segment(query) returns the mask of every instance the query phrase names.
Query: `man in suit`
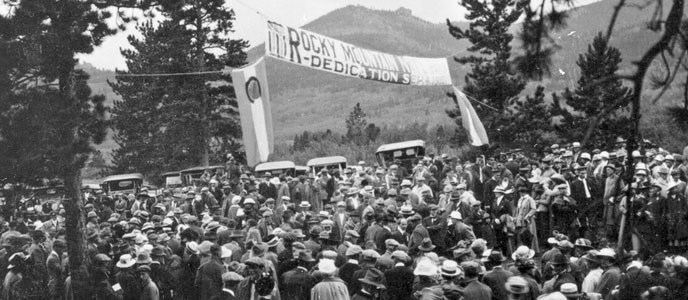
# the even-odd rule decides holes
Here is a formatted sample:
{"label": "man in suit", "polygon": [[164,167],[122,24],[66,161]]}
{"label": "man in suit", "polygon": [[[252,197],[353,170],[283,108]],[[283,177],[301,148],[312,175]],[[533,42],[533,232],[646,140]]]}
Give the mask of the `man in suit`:
{"label": "man in suit", "polygon": [[594,217],[601,207],[595,204],[599,191],[597,184],[594,179],[588,177],[586,165],[576,165],[576,171],[577,177],[570,183],[571,193],[571,197],[581,209],[578,216],[581,224],[579,231],[580,236],[584,237],[586,232],[591,229],[590,226],[594,226],[596,224]]}
{"label": "man in suit", "polygon": [[430,215],[422,220],[422,224],[427,230],[431,239],[433,244],[437,246],[437,253],[444,253],[445,248],[446,244],[447,224],[447,219],[439,215],[439,207],[435,204],[429,205]]}
{"label": "man in suit", "polygon": [[281,282],[285,283],[281,287],[280,292],[283,300],[308,300],[310,297],[310,291],[316,283],[316,281],[313,275],[309,274],[309,270],[312,266],[315,260],[312,256],[311,251],[305,250],[299,253],[297,261],[297,267],[283,274]]}
{"label": "man in suit", "polygon": [[388,299],[410,300],[414,299],[412,291],[415,276],[412,269],[407,264],[412,261],[409,256],[403,251],[397,250],[392,253],[392,258],[395,263],[394,267],[388,270],[384,273],[385,285],[387,288]]}
{"label": "man in suit", "polygon": [[464,282],[466,285],[463,293],[464,299],[479,300],[492,300],[492,290],[486,285],[478,281],[478,277],[480,272],[480,266],[477,262],[473,261],[466,261],[461,263],[461,268],[464,270],[465,278]]}
{"label": "man in suit", "polygon": [[409,239],[409,243],[408,247],[409,249],[409,253],[413,255],[418,251],[418,247],[422,244],[422,241],[426,238],[430,238],[429,232],[423,225],[421,222],[421,217],[417,214],[408,218],[408,226],[413,229],[413,230]]}

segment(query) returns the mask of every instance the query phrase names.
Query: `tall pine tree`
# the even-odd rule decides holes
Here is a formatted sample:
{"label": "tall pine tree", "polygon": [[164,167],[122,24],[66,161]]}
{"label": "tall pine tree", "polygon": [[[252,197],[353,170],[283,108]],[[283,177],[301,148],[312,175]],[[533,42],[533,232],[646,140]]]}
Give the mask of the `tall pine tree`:
{"label": "tall pine tree", "polygon": [[616,72],[622,60],[619,50],[608,45],[604,36],[600,33],[594,39],[587,52],[580,55],[577,64],[582,71],[575,91],[566,90],[563,94],[563,101],[571,110],[561,104],[559,97],[554,97],[554,103],[555,113],[562,116],[562,121],[558,129],[562,135],[582,143],[584,147],[595,148],[606,148],[612,146],[616,137],[630,129],[630,119],[622,112],[629,104],[631,92],[630,88],[624,87],[620,79],[610,80]]}
{"label": "tall pine tree", "polygon": [[365,130],[367,125],[366,114],[361,107],[360,103],[356,103],[353,110],[350,112],[349,116],[346,120],[346,125],[347,129],[346,138],[351,142],[361,145],[366,142],[366,134]]}
{"label": "tall pine tree", "polygon": [[141,40],[132,37],[128,38],[135,50],[121,51],[127,60],[128,72],[120,72],[116,82],[110,84],[115,92],[122,96],[122,101],[117,102],[113,110],[113,124],[116,130],[115,140],[121,147],[112,155],[116,171],[136,170],[151,175],[201,164],[221,162],[225,153],[234,152],[239,148],[240,126],[238,121],[237,104],[230,76],[216,74],[150,77],[129,77],[125,75],[152,73],[191,73],[221,70],[226,67],[237,67],[245,64],[247,41],[229,38],[233,31],[234,11],[224,7],[224,0],[201,0],[193,2],[173,1],[161,4],[160,13],[167,19],[156,26],[151,23],[139,24],[143,36]]}
{"label": "tall pine tree", "polygon": [[[527,1],[502,0],[487,1],[477,0],[464,0],[459,3],[469,11],[465,18],[470,21],[470,27],[466,30],[461,29],[447,20],[450,34],[458,39],[466,39],[473,45],[468,49],[472,54],[468,56],[455,58],[458,63],[471,65],[472,70],[466,76],[463,90],[468,96],[485,103],[495,109],[475,103],[475,109],[485,126],[488,136],[492,140],[505,140],[500,138],[505,131],[511,131],[508,119],[510,100],[518,96],[524,88],[526,83],[519,75],[512,71],[510,60],[512,50],[510,44],[514,36],[508,31],[512,24],[517,21],[523,11],[523,6],[527,5]],[[455,120],[456,124],[462,127],[459,107],[456,102],[457,107],[447,111],[448,115]]]}
{"label": "tall pine tree", "polygon": [[0,102],[0,158],[0,177],[10,178],[16,183],[27,183],[32,175],[58,177],[64,181],[66,199],[62,203],[66,211],[66,238],[73,295],[74,299],[87,299],[92,296],[87,267],[88,257],[84,255],[86,231],[80,172],[93,150],[93,145],[103,141],[106,129],[104,96],[92,96],[87,84],[88,74],[77,69],[75,55],[79,53],[89,53],[107,37],[115,32],[106,25],[110,14],[106,11],[93,8],[88,2],[76,0],[22,0],[11,2],[12,7],[9,14],[0,16]]}

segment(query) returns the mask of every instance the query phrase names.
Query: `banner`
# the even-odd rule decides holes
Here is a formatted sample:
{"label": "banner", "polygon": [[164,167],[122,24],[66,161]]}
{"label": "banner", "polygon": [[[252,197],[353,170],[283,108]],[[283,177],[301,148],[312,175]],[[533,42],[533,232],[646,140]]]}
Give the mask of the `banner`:
{"label": "banner", "polygon": [[255,63],[244,68],[232,70],[231,75],[237,99],[239,112],[241,121],[243,141],[248,165],[253,166],[261,162],[267,161],[269,156],[274,151],[273,138],[273,128],[272,124],[270,100],[266,76],[265,61],[263,57]]}
{"label": "banner", "polygon": [[393,55],[361,48],[341,41],[317,34],[303,29],[286,26],[272,21],[268,21],[268,36],[265,43],[267,55],[286,61],[319,70],[346,76],[391,83],[410,85],[452,85],[447,58],[423,58]]}
{"label": "banner", "polygon": [[467,131],[469,137],[472,145],[475,146],[487,145],[489,142],[485,129],[477,114],[464,93],[454,86],[453,85],[454,92],[457,99],[457,103],[459,107],[462,120],[462,124]]}

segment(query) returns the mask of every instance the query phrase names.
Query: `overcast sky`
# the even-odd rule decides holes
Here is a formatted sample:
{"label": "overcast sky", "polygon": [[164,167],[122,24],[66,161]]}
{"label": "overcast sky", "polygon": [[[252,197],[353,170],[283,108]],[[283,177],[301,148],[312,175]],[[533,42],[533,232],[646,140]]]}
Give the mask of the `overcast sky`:
{"label": "overcast sky", "polygon": [[[266,29],[266,17],[284,24],[294,26],[301,26],[336,9],[349,5],[360,5],[374,9],[395,10],[401,7],[409,8],[414,15],[433,23],[443,23],[446,19],[455,20],[462,20],[465,12],[464,8],[459,5],[457,0],[226,0],[226,5],[234,10],[236,14],[235,29],[235,37],[246,39],[254,46],[264,42]],[[127,30],[109,38],[91,54],[79,56],[82,61],[91,63],[97,67],[106,69],[125,68],[124,58],[120,54],[119,49],[123,47],[130,47],[126,37],[131,34],[137,34],[133,24],[129,24]],[[574,0],[577,5],[592,2],[596,0]],[[132,9],[124,9],[125,13],[131,15],[138,14]],[[0,4],[0,13],[8,8]],[[111,18],[113,27],[116,20]]]}

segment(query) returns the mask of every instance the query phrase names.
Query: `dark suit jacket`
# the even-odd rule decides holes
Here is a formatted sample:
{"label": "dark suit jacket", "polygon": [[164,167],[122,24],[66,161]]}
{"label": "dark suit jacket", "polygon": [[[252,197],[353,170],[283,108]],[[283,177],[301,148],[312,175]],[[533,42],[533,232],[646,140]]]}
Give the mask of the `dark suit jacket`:
{"label": "dark suit jacket", "polygon": [[599,199],[599,189],[594,180],[587,178],[585,179],[591,196],[591,200],[586,198],[585,189],[583,181],[577,178],[571,182],[571,197],[575,200],[580,211],[588,209],[590,210],[589,206],[594,203],[594,199]]}
{"label": "dark suit jacket", "polygon": [[447,222],[446,218],[442,217],[438,214],[433,223],[432,217],[428,216],[421,221],[423,225],[427,230],[434,245],[440,248],[440,249],[444,249],[446,245],[447,226]]}
{"label": "dark suit jacket", "polygon": [[316,283],[315,278],[304,269],[300,268],[295,269],[287,272],[282,275],[282,281],[284,284],[280,289],[282,300],[306,300],[310,299],[310,291]]}
{"label": "dark suit jacket", "polygon": [[385,283],[386,289],[387,287],[388,299],[410,300],[414,299],[412,293],[413,282],[415,277],[412,270],[408,267],[394,267],[384,273]]}
{"label": "dark suit jacket", "polygon": [[505,286],[507,279],[513,275],[512,273],[500,267],[498,267],[485,273],[482,281],[491,289],[493,293],[494,299],[507,299],[508,295]]}
{"label": "dark suit jacket", "polygon": [[464,294],[464,299],[479,300],[492,300],[492,290],[486,285],[480,282],[476,279],[471,279],[466,282],[468,283],[464,289],[463,296]]}

